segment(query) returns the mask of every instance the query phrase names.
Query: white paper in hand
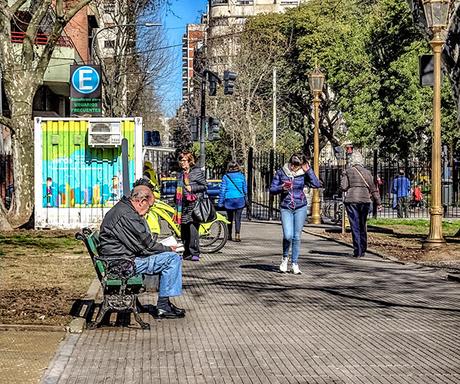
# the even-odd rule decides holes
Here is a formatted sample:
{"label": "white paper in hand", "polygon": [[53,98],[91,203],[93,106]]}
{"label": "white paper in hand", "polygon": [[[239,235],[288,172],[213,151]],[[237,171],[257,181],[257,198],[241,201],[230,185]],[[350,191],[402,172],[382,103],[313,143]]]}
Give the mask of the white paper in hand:
{"label": "white paper in hand", "polygon": [[160,241],[160,243],[166,246],[175,246],[177,247],[175,251],[179,253],[184,251],[184,249],[183,244],[177,242],[176,238],[174,236],[170,236]]}
{"label": "white paper in hand", "polygon": [[177,245],[177,241],[174,236],[170,236],[160,241],[158,241],[162,244],[166,246],[175,246]]}

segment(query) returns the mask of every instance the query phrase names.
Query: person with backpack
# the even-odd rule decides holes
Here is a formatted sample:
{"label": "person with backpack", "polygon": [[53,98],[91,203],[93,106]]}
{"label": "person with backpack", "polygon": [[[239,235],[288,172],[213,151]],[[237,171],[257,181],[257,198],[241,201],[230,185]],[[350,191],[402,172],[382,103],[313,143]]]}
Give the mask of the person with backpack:
{"label": "person with backpack", "polygon": [[246,205],[247,197],[247,184],[244,175],[241,171],[239,164],[235,161],[229,161],[227,168],[227,173],[223,176],[220,188],[218,204],[219,207],[224,207],[227,212],[227,217],[230,222],[228,225],[229,235],[229,239],[232,240],[232,233],[233,221],[235,224],[235,235],[234,239],[236,243],[241,241],[240,232],[241,234],[241,219],[243,210]]}

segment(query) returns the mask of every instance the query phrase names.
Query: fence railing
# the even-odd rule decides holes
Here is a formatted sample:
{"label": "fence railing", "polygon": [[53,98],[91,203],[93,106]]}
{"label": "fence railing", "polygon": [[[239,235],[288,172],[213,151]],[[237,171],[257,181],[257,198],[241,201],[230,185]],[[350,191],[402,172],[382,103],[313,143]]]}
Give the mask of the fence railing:
{"label": "fence railing", "polygon": [[[26,33],[24,32],[13,31],[11,34],[11,43],[21,44],[23,43]],[[72,41],[69,37],[65,36],[60,36],[57,41],[56,45],[63,47],[73,47]],[[46,34],[38,33],[35,38],[34,44],[39,45],[46,45],[48,41],[48,35]]]}
{"label": "fence railing", "polygon": [[[379,189],[384,210],[378,212],[374,208],[372,214],[376,217],[396,218],[398,213],[396,205],[397,201],[392,189],[393,180],[398,174],[399,170],[403,169],[410,182],[413,190],[415,186],[419,187],[422,193],[422,201],[416,201],[412,192],[407,196],[409,200],[407,214],[409,218],[429,218],[430,195],[431,189],[431,173],[430,164],[416,159],[405,159],[401,160],[379,156],[375,153],[370,153],[365,159],[366,167],[373,173],[375,182]],[[274,174],[287,160],[284,156],[277,154],[273,151],[261,153],[256,153],[250,148],[248,160],[248,193],[251,204],[251,216],[256,219],[265,220],[279,219],[279,212],[278,207],[279,197],[270,195],[269,190]],[[330,220],[330,216],[337,218],[336,211],[342,198],[340,183],[341,175],[347,164],[345,159],[341,165],[337,165],[325,163],[321,164],[319,177],[323,184],[321,195],[322,214],[324,221]],[[443,165],[442,180],[442,201],[445,218],[460,218],[460,162],[455,161],[449,162],[445,161]],[[333,212],[329,216],[328,212]]]}

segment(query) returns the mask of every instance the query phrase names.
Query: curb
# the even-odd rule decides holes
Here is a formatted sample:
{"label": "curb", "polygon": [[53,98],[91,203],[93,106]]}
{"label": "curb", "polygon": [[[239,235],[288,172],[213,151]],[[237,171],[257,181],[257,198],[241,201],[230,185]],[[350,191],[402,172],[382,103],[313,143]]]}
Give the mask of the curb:
{"label": "curb", "polygon": [[460,274],[454,274],[448,273],[447,276],[447,280],[453,281],[460,282]]}
{"label": "curb", "polygon": [[71,356],[76,344],[80,337],[80,334],[73,334],[67,333],[65,337],[61,342],[55,355],[49,364],[39,383],[42,384],[57,384]]}

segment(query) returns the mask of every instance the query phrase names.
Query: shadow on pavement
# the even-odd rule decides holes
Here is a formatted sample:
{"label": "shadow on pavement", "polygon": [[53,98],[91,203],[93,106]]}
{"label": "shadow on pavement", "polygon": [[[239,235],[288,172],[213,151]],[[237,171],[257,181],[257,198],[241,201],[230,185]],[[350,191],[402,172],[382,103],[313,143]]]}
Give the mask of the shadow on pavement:
{"label": "shadow on pavement", "polygon": [[240,265],[239,268],[246,269],[253,269],[265,271],[280,273],[278,266],[267,264],[247,264],[245,265]]}

